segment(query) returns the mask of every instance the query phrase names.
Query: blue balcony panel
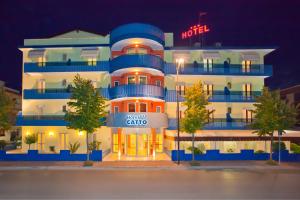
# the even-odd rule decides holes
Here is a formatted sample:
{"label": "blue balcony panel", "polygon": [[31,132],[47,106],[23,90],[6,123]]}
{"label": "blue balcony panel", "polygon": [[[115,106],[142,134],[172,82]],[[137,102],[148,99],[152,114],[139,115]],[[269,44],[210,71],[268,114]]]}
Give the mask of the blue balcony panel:
{"label": "blue balcony panel", "polygon": [[158,28],[154,26],[148,24],[138,23],[129,23],[131,24],[126,24],[118,27],[113,30],[110,34],[110,41],[111,45],[121,40],[127,39],[130,38],[144,38],[153,40],[161,44],[162,46],[165,43],[164,32]]}
{"label": "blue balcony panel", "polygon": [[[225,95],[224,92],[225,91],[214,91],[212,95],[209,98],[209,102],[255,102],[255,99],[256,97],[261,95],[261,91],[252,91],[250,96],[246,96],[244,92],[240,91],[231,91],[229,95]],[[165,101],[168,102],[176,102],[176,91],[174,90],[166,90]],[[183,103],[184,99],[180,94],[179,99],[179,101]]]}
{"label": "blue balcony panel", "polygon": [[46,72],[96,72],[94,71],[101,72],[103,71],[108,72],[109,70],[109,61],[98,61],[95,66],[91,66],[86,62],[69,62],[71,63],[63,62],[47,62],[46,61],[45,66],[40,66],[39,67],[37,63],[24,63],[24,73],[41,72],[39,73]]}
{"label": "blue balcony panel", "polygon": [[[236,65],[232,64],[225,68],[223,64],[216,64],[211,68],[204,68],[203,64],[185,64],[184,68],[180,70],[179,74],[186,75],[225,75],[246,76],[272,76],[272,66],[270,65],[252,65],[250,69],[250,70],[247,71],[243,70],[242,65]],[[164,68],[165,74],[176,74],[176,67],[174,63],[166,63]]]}
{"label": "blue balcony panel", "polygon": [[[219,119],[214,119],[214,120],[208,123],[204,126],[203,130],[245,130],[250,129],[250,124],[252,124],[245,119],[233,119],[229,121],[227,119],[223,118],[217,118]],[[169,123],[168,130],[177,130],[177,120],[174,118],[169,118]]]}
{"label": "blue balcony panel", "polygon": [[[46,89],[42,91],[41,90],[33,89],[26,89],[23,91],[24,97],[24,99],[70,99],[71,95],[71,91],[68,89]],[[101,95],[106,98],[109,99],[109,93],[107,88],[100,88],[98,89]]]}
{"label": "blue balcony panel", "polygon": [[162,72],[164,72],[164,63],[162,59],[158,56],[153,55],[141,54],[125,54],[127,55],[122,55],[117,57],[113,59],[112,60],[110,64],[110,72],[114,72],[114,71],[127,68],[136,67],[150,68],[158,70]]}
{"label": "blue balcony panel", "polygon": [[154,85],[144,85],[140,84],[138,85],[132,84],[130,85],[122,85],[115,87],[109,89],[110,97],[112,99],[127,97],[150,97],[155,98],[164,99],[164,91],[163,87],[158,86]]}

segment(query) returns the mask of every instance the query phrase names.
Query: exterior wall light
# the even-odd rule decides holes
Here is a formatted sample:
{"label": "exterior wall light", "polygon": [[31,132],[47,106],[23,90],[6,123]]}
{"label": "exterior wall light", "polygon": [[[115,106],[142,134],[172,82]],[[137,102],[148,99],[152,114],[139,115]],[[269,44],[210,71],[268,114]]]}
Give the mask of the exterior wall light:
{"label": "exterior wall light", "polygon": [[83,131],[79,131],[78,135],[81,136],[83,135]]}
{"label": "exterior wall light", "polygon": [[54,134],[54,132],[50,131],[49,134],[49,136],[53,136]]}

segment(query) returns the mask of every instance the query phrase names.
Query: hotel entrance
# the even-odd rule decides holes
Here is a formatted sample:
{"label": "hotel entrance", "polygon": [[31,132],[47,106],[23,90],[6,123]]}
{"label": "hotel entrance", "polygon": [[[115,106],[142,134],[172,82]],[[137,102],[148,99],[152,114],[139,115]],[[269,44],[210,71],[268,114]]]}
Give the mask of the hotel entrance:
{"label": "hotel entrance", "polygon": [[125,145],[126,151],[125,151],[127,156],[142,156],[144,157],[149,156],[149,134],[127,134],[126,137],[126,141]]}

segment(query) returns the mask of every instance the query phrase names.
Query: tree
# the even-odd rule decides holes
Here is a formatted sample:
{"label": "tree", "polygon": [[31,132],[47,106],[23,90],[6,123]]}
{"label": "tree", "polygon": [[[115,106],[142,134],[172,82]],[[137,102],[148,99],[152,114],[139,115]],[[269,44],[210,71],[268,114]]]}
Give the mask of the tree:
{"label": "tree", "polygon": [[180,122],[180,126],[181,130],[190,134],[192,134],[192,159],[194,162],[195,156],[195,133],[197,130],[201,130],[207,122],[208,121],[209,113],[206,108],[206,104],[207,106],[209,104],[207,95],[203,88],[203,86],[201,82],[199,82],[199,83],[187,88],[185,91],[185,95],[184,96],[185,100],[182,104],[187,108],[184,112],[184,116],[181,120]]}
{"label": "tree", "polygon": [[31,148],[31,144],[33,144],[37,142],[38,138],[37,134],[30,134],[26,136],[25,139],[25,143],[29,145],[29,149],[28,147],[29,151]]}
{"label": "tree", "polygon": [[0,88],[0,130],[8,130],[10,129],[12,125],[12,121],[11,118],[13,114],[13,103],[9,97],[10,96],[7,96],[3,88]]}
{"label": "tree", "polygon": [[269,136],[271,140],[270,151],[270,161],[273,161],[272,154],[272,149],[274,141],[274,131],[278,131],[279,134],[285,132],[283,131],[291,127],[295,124],[296,120],[296,111],[294,107],[290,106],[284,101],[280,99],[279,91],[270,91],[266,86],[262,92],[261,96],[257,97],[256,101],[258,101],[254,104],[255,110],[252,112],[255,114],[255,118],[253,124],[251,125],[253,129],[255,129],[254,133],[256,133],[260,136]]}
{"label": "tree", "polygon": [[94,88],[91,80],[81,78],[80,75],[77,74],[74,79],[73,84],[74,82],[74,87],[72,87],[72,93],[70,101],[67,104],[70,109],[68,109],[65,115],[65,119],[68,123],[67,128],[81,131],[85,131],[86,135],[87,160],[89,162],[89,150],[88,146],[89,142],[89,135],[96,131],[96,129],[101,127],[104,124],[102,119],[106,116],[105,107],[106,107],[105,102],[105,98],[100,95],[97,89]]}

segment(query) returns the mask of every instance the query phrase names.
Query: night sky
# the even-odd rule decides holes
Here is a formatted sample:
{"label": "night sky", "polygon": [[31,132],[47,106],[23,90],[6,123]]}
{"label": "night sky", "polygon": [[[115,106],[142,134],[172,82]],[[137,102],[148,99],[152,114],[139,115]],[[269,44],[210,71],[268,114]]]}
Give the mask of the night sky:
{"label": "night sky", "polygon": [[211,30],[205,37],[206,46],[211,46],[216,42],[221,42],[223,46],[252,46],[275,47],[279,48],[265,58],[265,63],[273,65],[274,73],[273,77],[266,80],[267,85],[273,88],[284,87],[300,83],[300,53],[299,49],[300,45],[299,39],[300,33],[300,0],[208,0],[204,1],[198,0],[157,0],[147,1],[141,0],[137,1],[115,0],[104,1],[100,0],[75,0],[71,1],[63,0],[0,0],[0,80],[6,81],[8,86],[21,90],[22,56],[18,48],[23,45],[23,39],[36,38],[46,38],[75,29],[79,29],[105,35],[118,25],[135,22],[149,23],[159,27],[165,32],[174,32],[175,40],[175,45],[182,46],[189,45],[188,41],[181,41],[180,33],[198,22],[198,12],[203,11],[208,13],[203,19],[209,26]]}

